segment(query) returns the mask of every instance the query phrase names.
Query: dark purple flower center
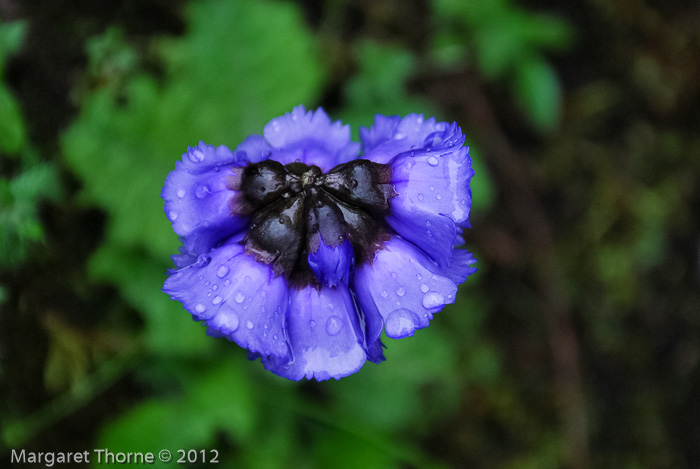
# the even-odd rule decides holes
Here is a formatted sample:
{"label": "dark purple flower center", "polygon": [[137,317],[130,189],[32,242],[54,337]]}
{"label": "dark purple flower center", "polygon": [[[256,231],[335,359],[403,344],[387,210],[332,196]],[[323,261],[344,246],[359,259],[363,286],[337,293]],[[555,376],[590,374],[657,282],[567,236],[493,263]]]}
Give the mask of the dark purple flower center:
{"label": "dark purple flower center", "polygon": [[321,242],[330,247],[335,247],[347,240],[352,244],[356,264],[372,261],[375,250],[381,248],[389,236],[384,218],[390,211],[389,200],[396,195],[391,181],[391,167],[367,160],[359,159],[336,166],[324,175],[319,167],[297,162],[284,165],[274,160],[267,160],[236,169],[236,176],[228,182],[228,187],[240,192],[231,200],[230,207],[235,216],[251,215],[249,230],[243,241],[247,252],[261,262],[272,265],[275,273],[286,277],[291,284],[300,288],[318,282],[308,264],[308,254],[317,252]]}

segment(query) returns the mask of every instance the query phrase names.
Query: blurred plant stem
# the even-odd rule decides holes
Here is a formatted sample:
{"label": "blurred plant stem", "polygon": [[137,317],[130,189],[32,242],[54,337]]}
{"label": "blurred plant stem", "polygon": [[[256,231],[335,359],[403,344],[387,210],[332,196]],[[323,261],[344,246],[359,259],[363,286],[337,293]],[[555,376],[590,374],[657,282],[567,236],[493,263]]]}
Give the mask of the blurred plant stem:
{"label": "blurred plant stem", "polygon": [[550,354],[553,367],[557,409],[563,433],[565,468],[584,469],[591,467],[589,449],[586,401],[580,364],[579,341],[575,331],[570,302],[564,284],[564,271],[557,257],[552,227],[541,203],[537,198],[530,167],[512,146],[498,121],[490,100],[486,95],[479,76],[475,74],[465,74],[458,79],[462,85],[458,90],[435,83],[430,93],[451,92],[450,99],[460,104],[459,112],[467,119],[465,127],[472,130],[482,148],[485,158],[497,180],[508,181],[508,190],[504,190],[500,196],[504,204],[503,209],[517,218],[514,220],[523,236],[521,253],[528,253],[528,257],[521,260],[524,266],[531,269],[541,303],[541,312],[549,337]]}

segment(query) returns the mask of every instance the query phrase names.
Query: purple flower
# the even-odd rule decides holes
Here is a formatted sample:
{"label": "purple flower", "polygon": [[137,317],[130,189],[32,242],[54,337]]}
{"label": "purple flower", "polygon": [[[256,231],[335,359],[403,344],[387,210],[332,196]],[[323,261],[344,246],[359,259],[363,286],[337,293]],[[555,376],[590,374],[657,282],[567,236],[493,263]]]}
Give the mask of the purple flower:
{"label": "purple flower", "polygon": [[350,141],[350,127],[331,121],[322,109],[312,112],[301,106],[265,125],[263,136],[251,135],[232,152],[223,145],[217,148],[202,143],[186,152],[166,180],[162,193],[166,213],[184,244],[179,255],[172,256],[178,270],[171,271],[163,289],[199,321],[204,321],[209,335],[226,338],[249,350],[251,358],[260,358],[267,369],[290,380],[339,378],[357,372],[367,360],[379,363],[384,359],[380,337],[383,328],[389,338],[398,339],[413,335],[416,329],[427,327],[434,314],[456,299],[457,286],[475,271],[472,254],[454,247],[463,244],[461,229],[469,226],[471,162],[460,127],[413,114],[403,118],[377,115],[373,127],[360,129],[362,145]]}

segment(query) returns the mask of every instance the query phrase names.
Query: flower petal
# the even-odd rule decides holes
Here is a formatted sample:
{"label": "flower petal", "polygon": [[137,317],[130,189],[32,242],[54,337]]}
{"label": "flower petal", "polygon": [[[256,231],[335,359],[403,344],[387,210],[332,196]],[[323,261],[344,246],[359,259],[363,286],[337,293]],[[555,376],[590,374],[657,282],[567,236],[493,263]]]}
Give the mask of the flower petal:
{"label": "flower petal", "polygon": [[470,179],[475,174],[471,167],[471,160],[468,155],[468,147],[458,147],[453,149],[443,149],[439,151],[423,151],[412,156],[410,153],[397,156],[391,163],[392,173],[392,182],[397,195],[391,202],[404,204],[407,198],[413,207],[418,210],[437,213],[450,217],[457,225],[467,221],[471,205]]}
{"label": "flower petal", "polygon": [[244,247],[235,240],[231,240],[213,251],[210,256],[202,255],[197,262],[174,273],[166,280],[163,291],[182,303],[184,308],[193,315],[195,320],[203,320],[208,327],[208,335],[223,336],[252,351],[266,355],[284,356],[288,354],[288,347],[285,340],[284,323],[288,305],[287,284],[283,278],[274,276],[270,267],[256,261],[244,252]]}
{"label": "flower petal", "polygon": [[451,126],[444,122],[436,122],[435,118],[424,119],[423,115],[415,114],[410,114],[403,118],[396,116],[388,117],[376,114],[374,123],[371,128],[360,127],[360,136],[364,151],[363,158],[371,160],[377,163],[387,163],[398,154],[424,148],[434,144],[433,135],[442,135]]}
{"label": "flower petal", "polygon": [[322,237],[319,233],[319,248],[314,252],[310,252],[308,256],[308,262],[309,266],[318,280],[323,285],[334,287],[340,284],[347,286],[353,261],[353,248],[349,241],[346,240],[339,244],[332,247],[325,244]]}
{"label": "flower petal", "polygon": [[287,333],[292,355],[291,359],[275,357],[261,357],[267,369],[281,376],[295,380],[314,378],[319,381],[333,378],[338,379],[356,372],[360,369],[366,360],[366,354],[358,339],[360,328],[354,303],[347,288],[340,284],[337,288],[322,287],[320,291],[312,287],[290,291],[290,307],[287,319]]}
{"label": "flower petal", "polygon": [[310,165],[316,165],[325,172],[337,165],[355,159],[361,146],[350,140],[350,127],[342,124],[338,121],[332,123],[330,119],[323,109],[307,112],[303,106],[297,106],[291,112],[270,121],[264,128],[264,137],[272,148],[272,158],[284,164],[291,163],[297,161]]}
{"label": "flower petal", "polygon": [[468,225],[468,217],[471,205],[471,193],[469,182],[473,174],[467,148],[446,146],[439,150],[425,150],[401,154],[391,161],[392,173],[392,182],[397,195],[390,200],[391,213],[387,218],[387,222],[401,235],[425,251],[442,267],[447,267],[454,245],[463,241],[458,235],[458,225]]}
{"label": "flower petal", "polygon": [[165,202],[164,210],[172,223],[174,232],[183,237],[186,253],[195,255],[206,254],[223,239],[236,233],[248,224],[248,218],[232,215],[229,202],[236,193],[227,187],[227,178],[234,175],[232,166],[239,166],[245,162],[234,155],[224,146],[217,148],[201,143],[198,147],[190,148],[183,156],[182,161],[176,162],[176,169],[170,173],[166,179],[161,195]]}
{"label": "flower petal", "polygon": [[412,336],[416,329],[427,327],[434,314],[440,311],[446,304],[454,302],[457,286],[454,280],[462,277],[468,269],[463,258],[454,266],[454,271],[444,272],[421,251],[398,237],[394,237],[384,245],[384,249],[377,252],[373,261],[356,269],[355,274],[355,289],[360,306],[368,316],[378,314],[383,318],[385,330],[388,336],[395,339]]}

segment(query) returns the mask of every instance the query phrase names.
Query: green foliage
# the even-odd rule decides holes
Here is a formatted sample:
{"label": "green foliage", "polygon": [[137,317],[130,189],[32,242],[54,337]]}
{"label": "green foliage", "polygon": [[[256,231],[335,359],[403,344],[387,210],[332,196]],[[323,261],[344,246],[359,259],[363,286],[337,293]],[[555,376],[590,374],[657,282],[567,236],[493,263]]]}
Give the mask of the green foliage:
{"label": "green foliage", "polygon": [[42,199],[57,198],[59,194],[59,187],[54,166],[40,163],[38,155],[26,144],[24,123],[17,103],[9,90],[2,82],[5,59],[20,47],[23,38],[25,26],[23,22],[16,23],[0,24],[0,155],[20,156],[19,170],[14,177],[0,177],[0,268],[13,266],[25,259],[29,247],[32,242],[43,241],[44,231],[38,218],[37,205]]}
{"label": "green foliage", "polygon": [[358,73],[347,84],[344,90],[346,105],[339,116],[343,123],[351,125],[355,140],[359,137],[359,126],[371,126],[375,114],[394,115],[404,115],[417,112],[435,116],[435,111],[427,101],[421,98],[409,96],[406,88],[407,82],[415,72],[416,58],[411,52],[397,47],[365,41],[355,45],[355,53],[358,64]]}
{"label": "green foliage", "polygon": [[[506,0],[435,0],[435,21],[443,26],[434,43],[435,56],[439,65],[456,67],[475,56],[477,64],[486,79],[492,81],[507,81],[516,100],[527,114],[533,127],[542,132],[552,131],[557,127],[561,110],[561,88],[558,78],[544,56],[544,52],[562,50],[570,44],[572,33],[567,23],[556,17],[526,12]],[[459,51],[460,43],[465,51]]]}
{"label": "green foliage", "polygon": [[180,394],[164,398],[160,397],[144,400],[125,414],[105,427],[98,445],[114,451],[130,451],[153,452],[155,448],[169,449],[174,454],[177,449],[211,448],[216,432],[224,431],[240,444],[250,439],[256,417],[256,406],[253,401],[254,395],[240,361],[219,357],[213,366],[209,367],[185,387]]}
{"label": "green foliage", "polygon": [[24,123],[18,106],[14,98],[10,92],[3,84],[4,66],[7,56],[11,54],[17,50],[21,44],[24,35],[25,25],[22,21],[12,23],[0,23],[0,153],[15,154],[19,152],[23,145],[25,140],[25,132]]}
{"label": "green foliage", "polygon": [[[155,49],[163,64],[165,77],[162,83],[148,73],[138,69],[131,71],[128,80],[114,79],[83,98],[81,115],[63,138],[63,147],[67,162],[84,182],[86,202],[101,205],[110,215],[108,238],[115,243],[127,246],[140,245],[161,259],[176,251],[177,242],[162,211],[162,202],[158,196],[164,179],[188,145],[196,145],[199,140],[234,146],[247,134],[260,130],[269,117],[288,111],[296,104],[312,102],[322,76],[310,39],[301,26],[299,15],[291,5],[247,1],[231,2],[194,2],[189,10],[188,35],[182,39],[162,39]],[[110,32],[88,45],[93,71],[101,67],[100,76],[115,77],[114,70],[134,66],[134,60],[121,34]],[[285,42],[278,41],[280,37],[293,38]]]}

